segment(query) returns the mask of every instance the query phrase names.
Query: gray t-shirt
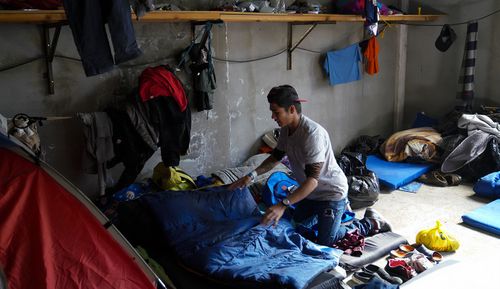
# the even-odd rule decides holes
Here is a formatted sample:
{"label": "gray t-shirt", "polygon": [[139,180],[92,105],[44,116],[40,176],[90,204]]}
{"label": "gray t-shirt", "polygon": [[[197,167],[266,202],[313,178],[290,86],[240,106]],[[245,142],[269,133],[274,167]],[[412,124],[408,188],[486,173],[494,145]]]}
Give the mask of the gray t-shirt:
{"label": "gray t-shirt", "polygon": [[305,170],[305,166],[309,164],[320,163],[324,163],[319,176],[318,185],[312,193],[306,198],[311,200],[326,201],[336,201],[346,198],[348,190],[347,178],[338,165],[335,158],[328,133],[322,126],[305,116],[301,114],[299,126],[291,136],[288,132],[288,127],[281,128],[280,136],[277,145],[277,149],[285,152],[289,159],[294,177],[301,185],[306,179]]}

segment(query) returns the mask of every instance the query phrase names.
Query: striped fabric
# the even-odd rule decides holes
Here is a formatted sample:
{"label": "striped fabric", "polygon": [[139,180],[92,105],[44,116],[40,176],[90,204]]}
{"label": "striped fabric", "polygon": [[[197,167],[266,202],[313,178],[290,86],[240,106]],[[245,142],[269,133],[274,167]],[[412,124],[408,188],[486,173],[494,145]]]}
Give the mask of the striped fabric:
{"label": "striped fabric", "polygon": [[[228,168],[226,169],[222,169],[217,171],[213,175],[217,176],[225,184],[229,184],[236,181],[245,175],[237,168]],[[262,198],[262,191],[263,183],[268,179],[266,178],[264,179],[260,178],[261,182],[258,180],[254,183],[248,186],[248,188],[254,199],[257,203],[261,202]]]}
{"label": "striped fabric", "polygon": [[472,102],[474,95],[474,83],[475,65],[477,46],[478,22],[474,21],[468,23],[466,40],[460,75],[458,83],[457,98],[463,101],[463,106],[468,109],[472,109]]}

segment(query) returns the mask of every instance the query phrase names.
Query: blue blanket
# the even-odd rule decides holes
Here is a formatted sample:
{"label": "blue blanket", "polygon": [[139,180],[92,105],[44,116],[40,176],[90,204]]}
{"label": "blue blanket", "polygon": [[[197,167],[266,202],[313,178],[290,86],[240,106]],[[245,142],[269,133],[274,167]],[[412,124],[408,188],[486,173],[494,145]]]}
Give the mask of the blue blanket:
{"label": "blue blanket", "polygon": [[166,242],[174,249],[181,260],[189,267],[219,280],[233,283],[237,281],[247,284],[254,284],[256,288],[284,287],[289,288],[305,288],[313,278],[322,272],[334,268],[338,263],[342,251],[314,244],[296,233],[288,221],[282,219],[275,228],[259,225],[260,213],[248,189],[236,190],[232,192],[221,187],[198,191],[183,191],[179,192],[169,191],[153,194],[144,195],[143,198],[162,227]]}

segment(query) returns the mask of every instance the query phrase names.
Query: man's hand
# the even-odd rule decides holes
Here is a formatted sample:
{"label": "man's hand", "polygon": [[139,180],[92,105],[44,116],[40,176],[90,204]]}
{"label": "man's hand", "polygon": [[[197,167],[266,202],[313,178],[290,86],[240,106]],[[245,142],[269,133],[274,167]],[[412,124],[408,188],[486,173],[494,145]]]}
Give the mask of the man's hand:
{"label": "man's hand", "polygon": [[245,176],[232,183],[228,186],[228,190],[232,191],[238,188],[242,188],[248,186],[252,182],[250,176]]}
{"label": "man's hand", "polygon": [[271,225],[276,226],[283,215],[286,209],[286,207],[285,206],[281,204],[277,204],[272,206],[267,209],[265,214],[261,220],[261,224],[264,225]]}

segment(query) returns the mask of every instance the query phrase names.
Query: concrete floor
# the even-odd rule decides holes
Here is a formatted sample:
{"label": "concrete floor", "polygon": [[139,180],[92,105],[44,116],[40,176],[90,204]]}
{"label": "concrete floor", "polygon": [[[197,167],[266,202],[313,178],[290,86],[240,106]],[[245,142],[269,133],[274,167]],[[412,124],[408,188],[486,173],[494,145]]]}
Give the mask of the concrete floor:
{"label": "concrete floor", "polygon": [[[401,191],[383,191],[380,195],[379,200],[373,207],[391,222],[394,231],[406,237],[409,243],[413,243],[419,230],[431,228],[435,225],[436,220],[440,220],[447,232],[459,240],[460,248],[454,253],[444,253],[444,261],[433,270],[405,283],[403,288],[423,288],[427,289],[440,288],[500,288],[500,274],[498,270],[500,257],[500,238],[496,236],[474,229],[462,224],[461,216],[466,213],[492,201],[475,197],[471,185],[466,184],[454,187],[435,187],[424,185],[415,194]],[[364,210],[356,210],[357,217],[362,217]],[[376,264],[384,266],[386,261],[380,259]]]}

